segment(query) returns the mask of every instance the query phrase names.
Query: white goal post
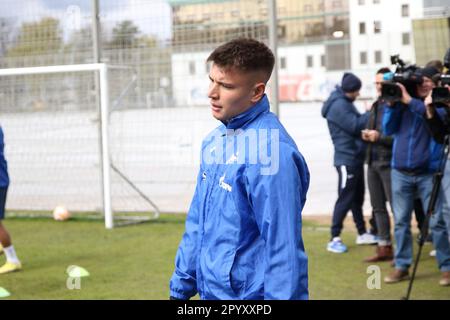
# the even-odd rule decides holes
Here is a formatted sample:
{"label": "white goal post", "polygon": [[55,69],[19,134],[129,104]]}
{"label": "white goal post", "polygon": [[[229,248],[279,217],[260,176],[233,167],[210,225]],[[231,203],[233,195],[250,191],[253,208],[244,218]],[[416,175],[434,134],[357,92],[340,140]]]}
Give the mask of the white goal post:
{"label": "white goal post", "polygon": [[111,183],[110,166],[111,168],[110,158],[108,132],[109,92],[108,83],[108,68],[113,67],[102,63],[96,63],[92,64],[64,65],[53,66],[0,69],[0,77],[45,74],[68,73],[95,71],[99,72],[100,94],[100,106],[101,154],[101,168],[102,190],[103,210],[106,228],[111,230],[114,226],[114,222],[111,201]]}

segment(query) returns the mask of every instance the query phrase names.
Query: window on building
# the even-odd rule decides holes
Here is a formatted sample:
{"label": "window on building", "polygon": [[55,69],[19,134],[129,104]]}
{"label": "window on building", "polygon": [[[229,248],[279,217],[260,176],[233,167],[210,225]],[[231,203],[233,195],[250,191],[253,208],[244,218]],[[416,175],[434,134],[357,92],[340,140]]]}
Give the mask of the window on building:
{"label": "window on building", "polygon": [[378,63],[382,63],[382,52],[380,51],[375,51],[374,59],[375,63],[380,64]]}
{"label": "window on building", "polygon": [[410,45],[410,33],[402,33],[402,44],[405,45]]}
{"label": "window on building", "polygon": [[317,8],[319,9],[317,10],[323,11],[325,8],[324,2],[322,1],[320,3],[319,1]]}
{"label": "window on building", "polygon": [[321,67],[326,67],[325,55],[321,55],[320,59],[321,61]]}
{"label": "window on building", "polygon": [[365,34],[366,32],[366,27],[365,22],[360,22],[359,25],[359,34]]}
{"label": "window on building", "polygon": [[373,4],[380,4],[380,0],[373,0]]}
{"label": "window on building", "polygon": [[342,8],[342,1],[340,0],[334,0],[332,3],[332,8],[335,9]]}
{"label": "window on building", "polygon": [[360,52],[360,64],[363,65],[367,64],[367,52]]}
{"label": "window on building", "polygon": [[239,17],[240,15],[240,11],[238,10],[232,10],[231,12],[231,16],[234,17]]}
{"label": "window on building", "polygon": [[309,55],[307,57],[307,66],[308,68],[312,68],[313,66],[313,56]]}
{"label": "window on building", "polygon": [[286,57],[280,57],[279,65],[280,63],[280,69],[284,69],[282,70],[286,69]]}
{"label": "window on building", "polygon": [[277,30],[278,36],[278,38],[283,39],[286,37],[286,26],[284,25],[279,25]]}
{"label": "window on building", "polygon": [[364,5],[365,4],[365,0],[358,0],[358,5]]}
{"label": "window on building", "polygon": [[381,33],[381,22],[379,21],[374,21],[374,33],[376,34]]}
{"label": "window on building", "polygon": [[313,10],[313,8],[311,4],[305,4],[304,7],[304,12],[312,12]]}
{"label": "window on building", "polygon": [[191,75],[195,75],[196,71],[195,61],[190,61],[189,64],[189,74]]}
{"label": "window on building", "polygon": [[403,4],[401,8],[401,13],[402,17],[409,17],[409,4]]}
{"label": "window on building", "polygon": [[225,15],[224,12],[217,12],[213,14],[214,18],[217,19],[223,19]]}
{"label": "window on building", "polygon": [[326,69],[330,71],[350,69],[351,68],[350,57],[351,53],[350,52],[350,45],[347,43],[341,43],[337,44],[330,44],[325,46],[325,54],[326,58],[325,61],[326,65]]}

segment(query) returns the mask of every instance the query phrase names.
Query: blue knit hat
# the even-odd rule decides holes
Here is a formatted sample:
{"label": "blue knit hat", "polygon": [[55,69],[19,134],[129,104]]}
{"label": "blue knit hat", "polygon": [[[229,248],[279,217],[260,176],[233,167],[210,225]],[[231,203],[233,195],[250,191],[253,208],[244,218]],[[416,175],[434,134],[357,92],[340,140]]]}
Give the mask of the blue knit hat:
{"label": "blue knit hat", "polygon": [[344,73],[341,86],[344,92],[348,93],[353,92],[359,91],[362,87],[362,83],[360,79],[355,75],[351,73]]}

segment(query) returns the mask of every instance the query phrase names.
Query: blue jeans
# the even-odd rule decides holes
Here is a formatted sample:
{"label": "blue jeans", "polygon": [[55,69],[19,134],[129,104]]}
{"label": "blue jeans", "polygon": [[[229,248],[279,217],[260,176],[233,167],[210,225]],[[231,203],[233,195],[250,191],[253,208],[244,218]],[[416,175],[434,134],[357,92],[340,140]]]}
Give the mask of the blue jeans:
{"label": "blue jeans", "polygon": [[443,213],[443,217],[447,224],[447,231],[449,234],[449,242],[450,240],[450,159],[447,161],[442,182],[443,196],[444,194],[443,200],[443,204],[442,209]]}
{"label": "blue jeans", "polygon": [[[407,270],[412,263],[413,250],[413,240],[411,230],[411,217],[414,204],[414,197],[417,191],[424,207],[427,211],[433,184],[433,174],[415,175],[408,175],[392,168],[391,174],[392,192],[392,202],[393,206],[395,227],[394,232],[396,244],[395,253],[395,265],[396,269]],[[442,187],[435,206],[434,213],[430,220],[430,226],[436,251],[436,257],[440,271],[450,271],[450,247],[446,225],[442,213],[442,202],[443,194]]]}

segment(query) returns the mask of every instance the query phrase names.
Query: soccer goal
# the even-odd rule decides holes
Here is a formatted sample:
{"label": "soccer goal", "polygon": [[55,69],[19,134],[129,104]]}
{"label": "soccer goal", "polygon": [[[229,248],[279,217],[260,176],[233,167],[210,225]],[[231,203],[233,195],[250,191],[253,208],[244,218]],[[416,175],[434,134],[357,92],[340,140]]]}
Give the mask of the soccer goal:
{"label": "soccer goal", "polygon": [[[119,161],[123,150],[120,143],[121,137],[110,131],[110,120],[121,116],[114,114],[133,86],[136,77],[131,68],[97,63],[91,64],[33,67],[0,69],[0,108],[2,115],[0,122],[5,132],[6,153],[11,181],[7,204],[8,211],[21,215],[28,213],[35,216],[35,213],[52,211],[56,206],[63,205],[71,212],[88,217],[99,217],[98,212],[103,213],[106,228],[110,229],[117,225],[159,218],[159,209],[148,194],[132,178],[140,174],[131,168],[129,163]],[[100,85],[98,93],[96,82]]]}

